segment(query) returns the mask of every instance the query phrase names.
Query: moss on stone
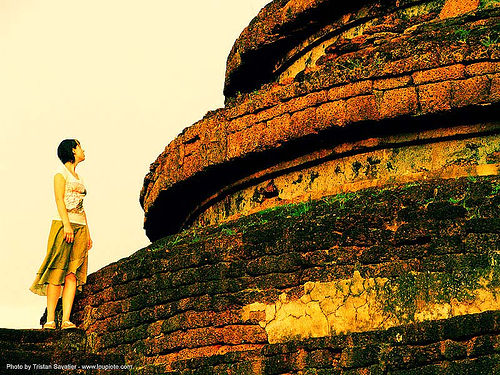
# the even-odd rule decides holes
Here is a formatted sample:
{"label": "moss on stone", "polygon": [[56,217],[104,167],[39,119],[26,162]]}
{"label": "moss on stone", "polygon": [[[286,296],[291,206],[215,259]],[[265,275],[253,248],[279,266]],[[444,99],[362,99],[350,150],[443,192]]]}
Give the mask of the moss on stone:
{"label": "moss on stone", "polygon": [[487,8],[491,8],[495,7],[500,6],[500,0],[480,0],[479,8],[482,9]]}
{"label": "moss on stone", "polygon": [[456,263],[451,273],[441,273],[429,272],[421,273],[411,272],[403,273],[399,276],[388,280],[383,289],[384,298],[382,300],[385,312],[404,323],[415,321],[415,315],[418,310],[418,302],[422,301],[426,304],[445,304],[455,300],[459,302],[473,300],[480,289],[486,289],[498,294],[500,268],[497,264],[498,254],[491,257],[493,265],[487,268],[475,268]]}

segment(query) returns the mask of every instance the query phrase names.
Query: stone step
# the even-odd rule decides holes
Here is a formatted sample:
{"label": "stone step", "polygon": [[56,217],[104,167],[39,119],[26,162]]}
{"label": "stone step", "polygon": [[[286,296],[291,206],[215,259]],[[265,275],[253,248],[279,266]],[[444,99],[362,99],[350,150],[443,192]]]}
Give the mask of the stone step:
{"label": "stone step", "polygon": [[[46,330],[24,329],[0,329],[0,374],[57,374],[61,373],[82,374],[97,374],[102,373],[125,374],[131,373],[127,370],[120,370],[119,367],[125,364],[123,356],[112,354],[98,354],[90,352],[86,344],[86,336],[84,331],[79,329],[69,330]],[[100,366],[101,369],[89,369],[84,366]],[[119,366],[113,370],[105,369],[105,366]],[[69,372],[64,366],[71,369]]]}
{"label": "stone step", "polygon": [[26,329],[0,329],[0,351],[17,349],[21,347],[25,350],[29,350],[48,351],[53,350],[60,346],[65,346],[71,344],[71,347],[79,346],[84,347],[86,342],[84,330],[56,330]]}

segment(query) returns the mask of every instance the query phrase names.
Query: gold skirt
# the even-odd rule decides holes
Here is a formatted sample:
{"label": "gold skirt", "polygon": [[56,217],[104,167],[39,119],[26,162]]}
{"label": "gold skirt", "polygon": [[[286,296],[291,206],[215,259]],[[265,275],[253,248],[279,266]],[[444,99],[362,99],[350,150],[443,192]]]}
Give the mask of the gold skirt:
{"label": "gold skirt", "polygon": [[73,243],[67,243],[65,239],[63,223],[59,220],[53,220],[49,235],[46,257],[43,262],[30,289],[34,293],[43,296],[47,296],[47,288],[48,284],[63,285],[67,274],[74,273],[76,277],[78,291],[82,291],[82,285],[86,283],[88,263],[88,235],[87,226],[85,225],[71,223],[74,233],[74,239]]}

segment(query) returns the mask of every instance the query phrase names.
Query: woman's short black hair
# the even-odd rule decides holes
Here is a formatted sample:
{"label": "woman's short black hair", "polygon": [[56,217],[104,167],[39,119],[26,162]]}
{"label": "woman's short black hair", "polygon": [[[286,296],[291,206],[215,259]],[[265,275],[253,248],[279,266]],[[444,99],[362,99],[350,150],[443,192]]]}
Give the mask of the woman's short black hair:
{"label": "woman's short black hair", "polygon": [[68,162],[74,163],[75,161],[73,150],[74,149],[80,144],[78,140],[74,139],[67,139],[62,141],[59,145],[57,150],[57,154],[62,163],[64,164]]}

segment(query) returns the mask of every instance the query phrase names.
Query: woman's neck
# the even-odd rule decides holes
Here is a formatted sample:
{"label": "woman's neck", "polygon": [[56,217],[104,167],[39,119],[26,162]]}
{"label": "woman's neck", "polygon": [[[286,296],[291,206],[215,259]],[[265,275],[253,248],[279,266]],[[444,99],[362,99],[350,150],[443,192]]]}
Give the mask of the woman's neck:
{"label": "woman's neck", "polygon": [[66,162],[68,163],[65,163],[66,168],[74,175],[76,175],[76,171],[75,170],[78,163]]}

